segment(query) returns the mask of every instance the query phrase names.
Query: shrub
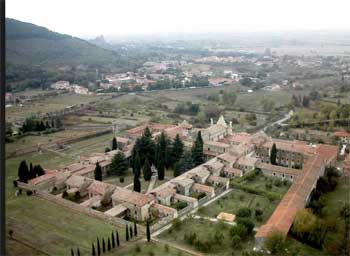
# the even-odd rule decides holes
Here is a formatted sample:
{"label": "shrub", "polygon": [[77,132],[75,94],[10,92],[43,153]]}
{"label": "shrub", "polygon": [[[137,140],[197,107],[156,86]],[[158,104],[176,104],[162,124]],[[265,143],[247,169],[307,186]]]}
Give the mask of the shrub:
{"label": "shrub", "polygon": [[34,193],[30,190],[29,190],[26,192],[27,196],[30,196]]}
{"label": "shrub", "polygon": [[242,238],[246,237],[248,233],[247,229],[244,225],[240,224],[236,224],[238,225],[232,227],[230,231],[231,236],[235,236],[236,235]]}
{"label": "shrub", "polygon": [[120,180],[119,178],[120,183],[124,183],[124,177],[120,177]]}
{"label": "shrub", "polygon": [[273,232],[273,233],[269,235],[265,241],[264,245],[266,249],[270,251],[273,254],[281,253],[285,246],[285,242],[283,234],[282,234],[278,232]]}
{"label": "shrub", "polygon": [[166,243],[164,246],[164,248],[165,252],[169,252],[169,247]]}
{"label": "shrub", "polygon": [[174,228],[175,229],[179,229],[181,227],[182,223],[182,221],[178,218],[176,218],[172,220],[172,224]]}
{"label": "shrub", "polygon": [[255,209],[255,215],[256,217],[259,216],[263,215],[263,211],[260,209]]}
{"label": "shrub", "polygon": [[240,247],[241,239],[238,235],[234,235],[232,238],[232,247],[235,249]]}
{"label": "shrub", "polygon": [[69,197],[68,196],[68,194],[66,190],[62,193],[62,197],[65,198]]}
{"label": "shrub", "polygon": [[245,207],[246,208],[242,208],[238,210],[237,216],[240,217],[250,217],[251,215],[251,210],[249,208]]}
{"label": "shrub", "polygon": [[14,180],[13,183],[14,187],[18,187],[18,183],[17,180]]}
{"label": "shrub", "polygon": [[255,225],[254,224],[250,219],[246,218],[239,218],[237,222],[237,225],[243,225],[247,230],[247,234],[250,235],[253,231]]}
{"label": "shrub", "polygon": [[279,187],[283,184],[282,183],[280,179],[276,179],[274,182],[274,184],[275,186]]}
{"label": "shrub", "polygon": [[185,242],[191,245],[194,245],[196,241],[197,236],[196,233],[192,232],[188,233],[190,234],[186,233],[184,234],[184,238]]}

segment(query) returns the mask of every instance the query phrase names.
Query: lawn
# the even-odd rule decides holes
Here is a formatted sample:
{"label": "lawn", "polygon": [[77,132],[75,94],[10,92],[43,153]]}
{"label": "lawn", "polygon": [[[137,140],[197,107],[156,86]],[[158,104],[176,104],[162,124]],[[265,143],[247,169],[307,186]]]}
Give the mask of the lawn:
{"label": "lawn", "polygon": [[[125,256],[138,255],[160,256],[166,255],[171,256],[186,256],[191,254],[189,254],[174,248],[167,245],[164,245],[160,243],[152,241],[150,242],[142,242],[144,241],[135,243],[131,246],[119,249],[117,254]],[[117,255],[113,252],[112,252],[105,254],[108,255]]]}
{"label": "lawn", "polygon": [[241,250],[251,250],[254,246],[254,239],[252,235],[246,240],[240,243],[240,248],[234,249],[232,247],[232,243],[231,239],[230,230],[231,226],[224,223],[214,223],[204,219],[200,219],[186,218],[179,227],[173,227],[161,234],[159,238],[171,243],[179,245],[194,251],[198,251],[195,246],[190,245],[185,241],[184,237],[186,233],[188,234],[191,232],[196,234],[197,239],[202,241],[206,240],[213,241],[214,233],[220,233],[224,236],[221,240],[221,244],[217,243],[204,255],[241,255]]}

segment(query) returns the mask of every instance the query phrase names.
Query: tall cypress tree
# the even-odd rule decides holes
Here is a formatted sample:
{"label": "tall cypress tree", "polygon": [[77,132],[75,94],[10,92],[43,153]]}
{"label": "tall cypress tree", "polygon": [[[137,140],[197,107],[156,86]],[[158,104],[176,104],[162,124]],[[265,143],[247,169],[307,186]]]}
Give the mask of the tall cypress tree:
{"label": "tall cypress tree", "polygon": [[114,233],[112,230],[111,237],[112,247],[115,248],[115,243],[116,245],[115,241],[115,238]]}
{"label": "tall cypress tree", "polygon": [[108,237],[107,246],[107,250],[110,251],[111,249],[111,244],[110,237]]}
{"label": "tall cypress tree", "polygon": [[74,256],[74,252],[72,248],[71,249],[71,256]]}
{"label": "tall cypress tree", "polygon": [[140,177],[141,169],[141,164],[139,154],[140,153],[136,152],[135,157],[133,163],[133,170],[135,177],[136,175],[138,179]]}
{"label": "tall cypress tree", "polygon": [[141,192],[141,184],[139,179],[136,175],[135,173],[134,177],[133,186],[133,190],[137,192]]}
{"label": "tall cypress tree", "polygon": [[112,145],[111,146],[112,150],[114,150],[118,149],[117,141],[115,137],[112,139]]}
{"label": "tall cypress tree", "polygon": [[137,225],[135,221],[134,224],[134,235],[136,238],[138,234],[137,229]]}
{"label": "tall cypress tree", "polygon": [[158,173],[158,179],[160,180],[164,180],[165,172],[164,160],[161,158],[160,157],[157,169]]}
{"label": "tall cypress tree", "polygon": [[273,143],[270,154],[270,162],[272,165],[276,165],[277,151],[277,149],[275,143]]}
{"label": "tall cypress tree", "polygon": [[150,230],[149,221],[147,221],[146,233],[147,235],[147,241],[150,242],[151,238]]}
{"label": "tall cypress tree", "polygon": [[191,153],[189,151],[185,151],[179,162],[177,167],[176,174],[179,175],[193,168],[195,165],[193,161]]}
{"label": "tall cypress tree", "polygon": [[130,233],[129,232],[130,236],[131,240],[133,237],[133,230],[131,224],[129,227],[129,231]]}
{"label": "tall cypress tree", "polygon": [[196,166],[200,165],[200,164],[204,163],[203,145],[203,141],[201,136],[201,132],[199,131],[197,135],[197,137],[192,147],[192,158],[195,165]]}
{"label": "tall cypress tree", "polygon": [[97,255],[100,256],[101,254],[101,248],[100,243],[98,237],[97,240]]}
{"label": "tall cypress tree", "polygon": [[92,256],[96,256],[96,252],[95,247],[93,242],[92,244]]}
{"label": "tall cypress tree", "polygon": [[28,179],[32,179],[36,177],[37,175],[33,167],[33,165],[34,164],[30,163],[29,171],[29,175]]}
{"label": "tall cypress tree", "polygon": [[77,250],[77,256],[80,256],[80,251],[78,247]]}
{"label": "tall cypress tree", "polygon": [[94,172],[95,180],[102,181],[102,169],[98,162],[97,161],[96,166]]}
{"label": "tall cypress tree", "polygon": [[120,245],[119,234],[117,230],[116,232],[116,243],[119,248]]}
{"label": "tall cypress tree", "polygon": [[129,232],[128,225],[126,225],[126,241],[129,241]]}
{"label": "tall cypress tree", "polygon": [[125,156],[123,152],[118,152],[113,158],[112,160],[111,167],[110,167],[112,171],[113,172],[118,176],[123,176],[124,174],[128,169],[129,168],[128,163],[125,158]]}
{"label": "tall cypress tree", "polygon": [[177,134],[174,140],[172,147],[172,159],[173,163],[175,163],[179,161],[183,154],[184,150],[184,145],[180,138],[179,134]]}
{"label": "tall cypress tree", "polygon": [[152,173],[150,164],[148,158],[146,158],[145,163],[143,167],[143,173],[145,181],[149,181],[151,179]]}
{"label": "tall cypress tree", "polygon": [[106,246],[104,238],[102,238],[102,252],[105,253],[106,251]]}
{"label": "tall cypress tree", "polygon": [[29,172],[28,167],[25,160],[21,161],[21,162],[19,166],[18,173],[19,181],[26,183],[28,182],[28,180]]}

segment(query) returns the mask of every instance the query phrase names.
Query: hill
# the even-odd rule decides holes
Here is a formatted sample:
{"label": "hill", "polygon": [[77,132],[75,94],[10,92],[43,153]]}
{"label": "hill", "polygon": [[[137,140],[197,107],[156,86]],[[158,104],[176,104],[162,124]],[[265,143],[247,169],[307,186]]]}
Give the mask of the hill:
{"label": "hill", "polygon": [[118,55],[116,52],[102,48],[81,39],[67,35],[57,33],[36,25],[7,18],[6,21],[6,61],[12,64],[28,65],[49,66],[49,67],[63,65],[105,65],[112,64],[118,61]]}

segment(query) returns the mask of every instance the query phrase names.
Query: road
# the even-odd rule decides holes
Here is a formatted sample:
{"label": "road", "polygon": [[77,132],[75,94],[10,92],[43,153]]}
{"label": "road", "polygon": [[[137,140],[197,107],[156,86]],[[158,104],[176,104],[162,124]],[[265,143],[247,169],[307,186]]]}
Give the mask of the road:
{"label": "road", "polygon": [[285,115],[284,117],[276,121],[271,124],[269,124],[264,127],[258,131],[258,133],[261,132],[265,132],[268,127],[271,127],[277,125],[281,125],[288,120],[293,116],[294,112],[292,110],[286,114]]}

